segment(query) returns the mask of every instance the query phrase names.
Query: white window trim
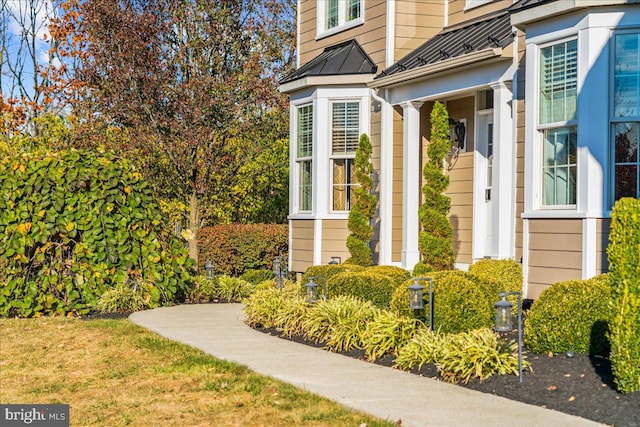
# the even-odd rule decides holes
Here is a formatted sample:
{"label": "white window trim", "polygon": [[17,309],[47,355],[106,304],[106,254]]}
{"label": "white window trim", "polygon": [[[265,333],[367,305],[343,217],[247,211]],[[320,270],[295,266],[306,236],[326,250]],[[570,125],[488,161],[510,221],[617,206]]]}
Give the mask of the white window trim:
{"label": "white window trim", "polygon": [[[290,105],[290,212],[289,219],[348,219],[349,211],[333,211],[332,197],[331,193],[333,182],[331,166],[331,110],[333,102],[359,102],[360,108],[360,128],[359,135],[365,133],[371,137],[370,126],[371,103],[370,90],[366,87],[350,88],[328,87],[319,87],[309,96],[291,100]],[[297,108],[313,103],[313,124],[312,183],[312,211],[299,211],[298,191],[300,180],[297,164]]]}
{"label": "white window trim", "polygon": [[[314,169],[314,159],[317,145],[316,130],[317,126],[316,121],[316,106],[313,98],[309,97],[291,103],[291,123],[290,128],[291,140],[290,149],[290,198],[291,202],[290,207],[291,216],[311,217],[315,204],[315,200],[313,186],[315,182]],[[313,107],[312,114],[312,157],[298,158],[298,116],[300,108],[310,105]],[[311,160],[312,170],[312,197],[310,210],[301,210],[300,189],[301,182],[300,169],[300,161]]]}
{"label": "white window trim", "polygon": [[341,32],[360,25],[364,24],[365,6],[365,0],[360,0],[360,17],[356,19],[346,22],[346,12],[348,4],[346,0],[338,0],[338,25],[329,29],[326,29],[326,14],[327,0],[317,0],[316,40],[324,38]]}
{"label": "white window trim", "polygon": [[[578,179],[580,172],[580,149],[579,141],[577,141],[576,166],[576,203],[567,205],[543,205],[543,155],[544,131],[564,127],[574,127],[578,130],[578,113],[576,109],[576,118],[572,120],[540,124],[540,63],[541,49],[576,39],[578,52],[577,59],[577,85],[579,93],[581,83],[580,44],[579,37],[575,34],[547,41],[530,46],[534,52],[533,59],[527,54],[528,71],[527,78],[534,82],[530,87],[533,91],[527,99],[535,101],[531,107],[526,107],[533,110],[531,126],[529,126],[532,145],[527,142],[531,147],[532,169],[529,174],[530,178],[524,182],[531,182],[532,192],[528,210],[525,201],[525,214],[533,211],[548,212],[576,212],[579,202],[581,184]],[[575,107],[578,109],[578,102]]]}
{"label": "white window trim", "polygon": [[346,98],[344,99],[331,99],[329,103],[329,146],[329,175],[330,179],[329,196],[329,212],[332,214],[338,214],[349,213],[351,210],[334,210],[333,205],[334,207],[333,191],[335,183],[333,173],[333,164],[334,160],[347,159],[355,159],[355,152],[352,154],[333,154],[332,144],[333,126],[332,114],[333,110],[333,105],[337,103],[358,103],[359,109],[359,128],[358,139],[362,134],[362,102],[361,98],[352,99]]}

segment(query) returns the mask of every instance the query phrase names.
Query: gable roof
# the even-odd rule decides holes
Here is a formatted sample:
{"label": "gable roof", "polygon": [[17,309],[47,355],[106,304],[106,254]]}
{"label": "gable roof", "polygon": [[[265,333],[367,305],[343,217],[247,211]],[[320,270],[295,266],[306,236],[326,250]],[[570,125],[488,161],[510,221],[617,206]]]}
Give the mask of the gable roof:
{"label": "gable roof", "polygon": [[283,84],[306,77],[313,76],[328,76],[362,74],[375,74],[377,71],[377,67],[373,61],[356,40],[353,39],[325,48],[322,53],[293,72],[279,81],[279,84]]}
{"label": "gable roof", "polygon": [[497,14],[487,15],[464,25],[448,27],[443,30],[377,76],[376,79],[390,76],[410,70],[456,58],[460,58],[473,53],[495,48],[503,48],[511,44],[514,38],[510,21],[509,11],[502,11]]}

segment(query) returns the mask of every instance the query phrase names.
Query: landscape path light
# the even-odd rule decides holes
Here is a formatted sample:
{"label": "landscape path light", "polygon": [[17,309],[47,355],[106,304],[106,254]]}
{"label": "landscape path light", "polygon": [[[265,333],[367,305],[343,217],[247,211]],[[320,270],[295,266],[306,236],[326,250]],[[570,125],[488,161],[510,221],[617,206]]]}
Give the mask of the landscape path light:
{"label": "landscape path light", "polygon": [[283,289],[283,285],[282,268],[281,263],[278,256],[273,261],[273,271],[277,281],[279,289]]}
{"label": "landscape path light", "polygon": [[205,274],[207,279],[213,279],[214,277],[214,267],[211,260],[207,259],[205,262]]}
{"label": "landscape path light", "polygon": [[517,295],[517,311],[518,347],[519,379],[522,383],[522,322],[521,315],[522,311],[521,302],[521,296],[520,292],[515,291],[513,292],[502,292],[498,294],[502,299],[494,304],[495,310],[495,332],[509,332],[513,331],[513,321],[512,310],[513,306],[510,302],[506,300],[506,297],[512,295]]}
{"label": "landscape path light", "polygon": [[309,281],[305,284],[305,301],[311,304],[316,303],[319,298],[319,286],[315,280],[320,280],[323,285],[323,299],[327,301],[327,291],[326,278],[323,276],[313,276],[309,277]]}
{"label": "landscape path light", "polygon": [[330,265],[336,265],[341,264],[341,257],[337,256],[331,256],[331,260],[327,263]]}
{"label": "landscape path light", "polygon": [[418,283],[421,281],[428,281],[429,285],[429,326],[430,330],[433,330],[433,297],[432,278],[413,278],[413,284],[408,288],[409,292],[410,302],[410,309],[416,310],[416,311],[424,309],[424,287]]}

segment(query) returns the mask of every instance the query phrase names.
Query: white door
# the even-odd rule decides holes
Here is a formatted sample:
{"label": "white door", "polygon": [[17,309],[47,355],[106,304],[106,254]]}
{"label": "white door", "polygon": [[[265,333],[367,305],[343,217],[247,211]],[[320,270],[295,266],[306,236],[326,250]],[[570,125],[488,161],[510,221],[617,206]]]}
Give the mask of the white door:
{"label": "white door", "polygon": [[475,167],[476,167],[475,176],[476,183],[475,187],[476,191],[474,211],[474,228],[474,239],[476,239],[474,257],[479,258],[490,257],[494,255],[493,246],[493,175],[494,144],[493,131],[493,116],[492,111],[485,110],[478,116],[478,128],[477,132],[478,140]]}

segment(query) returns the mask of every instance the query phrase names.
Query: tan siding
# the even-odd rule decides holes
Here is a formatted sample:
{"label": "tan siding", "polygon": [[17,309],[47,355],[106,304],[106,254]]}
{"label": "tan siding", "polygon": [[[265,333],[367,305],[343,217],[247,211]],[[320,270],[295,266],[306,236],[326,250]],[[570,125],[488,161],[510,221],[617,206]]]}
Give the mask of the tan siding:
{"label": "tan siding", "polygon": [[581,279],[582,275],[582,219],[529,219],[528,286],[528,298],[536,298],[542,290],[556,282],[573,279]]}
{"label": "tan siding", "polygon": [[444,1],[440,0],[397,0],[395,8],[395,17],[394,62],[405,56],[441,30],[444,24],[443,13],[444,15]]}
{"label": "tan siding", "polygon": [[370,0],[365,2],[364,23],[344,31],[316,40],[317,19],[316,0],[302,0],[300,4],[300,34],[299,41],[300,61],[301,65],[306,63],[318,55],[327,47],[355,38],[378,66],[381,71],[384,67],[385,56],[386,18],[386,2],[379,0]]}
{"label": "tan siding", "polygon": [[392,207],[393,211],[392,218],[392,262],[401,262],[402,240],[402,226],[403,222],[402,215],[403,193],[403,168],[402,164],[403,154],[403,133],[402,110],[400,107],[394,107],[393,124],[393,196]]}
{"label": "tan siding", "polygon": [[600,274],[608,272],[609,268],[606,250],[609,242],[609,236],[611,221],[610,219],[598,219],[596,229],[596,259],[597,265],[596,270],[596,274]]}
{"label": "tan siding", "polygon": [[291,220],[291,243],[292,241],[291,253],[292,257],[290,261],[290,271],[303,272],[313,264],[313,240],[314,220]]}
{"label": "tan siding", "polygon": [[346,246],[346,240],[349,233],[347,225],[347,220],[323,220],[322,235],[322,251],[321,260],[322,264],[330,262],[332,256],[340,256],[344,262],[350,255]]}
{"label": "tan siding", "polygon": [[452,26],[468,20],[474,19],[493,12],[507,8],[513,5],[513,0],[503,0],[491,2],[484,5],[464,11],[465,0],[449,0],[449,26]]}

